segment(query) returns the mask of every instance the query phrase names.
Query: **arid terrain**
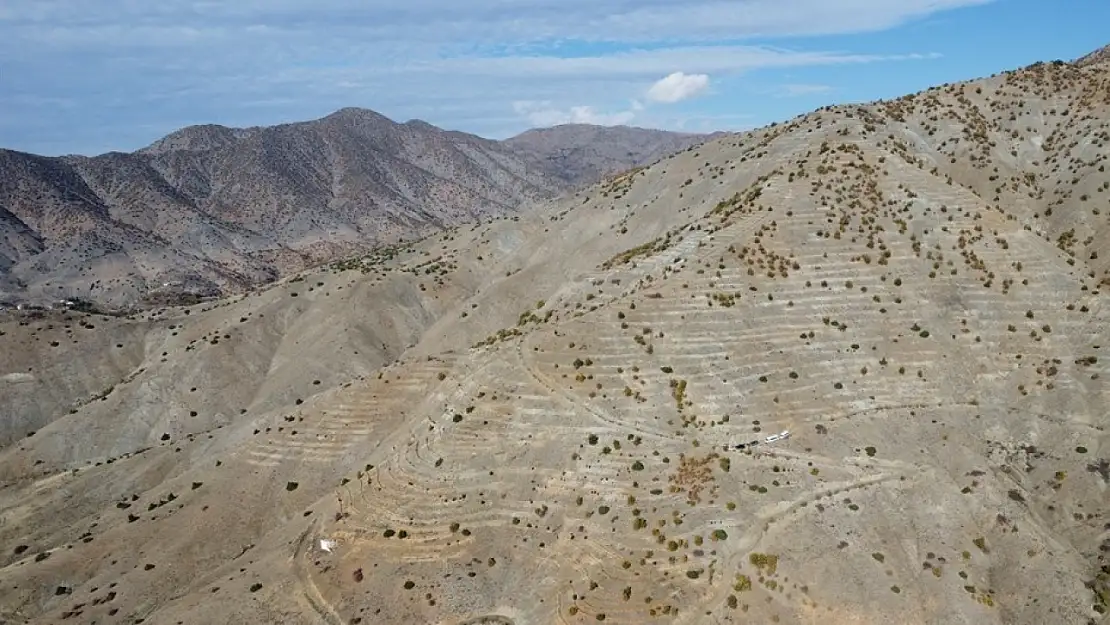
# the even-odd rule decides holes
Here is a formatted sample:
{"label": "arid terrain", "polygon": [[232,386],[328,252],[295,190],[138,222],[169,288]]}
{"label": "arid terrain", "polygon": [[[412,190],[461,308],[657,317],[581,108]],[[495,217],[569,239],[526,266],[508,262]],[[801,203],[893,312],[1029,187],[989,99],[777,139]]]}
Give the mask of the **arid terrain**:
{"label": "arid terrain", "polygon": [[400,124],[370,110],[347,108],[315,121],[242,129],[213,125],[186,127],[136,152],[51,158],[0,149],[0,304],[50,305],[77,299],[107,310],[194,302],[202,298],[239,293],[330,260],[427,235],[447,227],[511,215],[524,205],[600,179],[605,175],[644,164],[706,140],[707,136],[626,127],[604,128],[572,124],[534,131],[501,142],[441,129],[416,119]]}
{"label": "arid terrain", "polygon": [[[0,330],[0,572],[0,622],[24,624],[221,623],[508,625],[605,623],[1099,624],[1110,609],[1110,170],[1110,64],[1043,63],[886,102],[826,108],[768,128],[724,137],[520,212],[297,274],[243,296],[116,317],[67,311],[9,313]],[[749,445],[788,429],[788,438]]]}

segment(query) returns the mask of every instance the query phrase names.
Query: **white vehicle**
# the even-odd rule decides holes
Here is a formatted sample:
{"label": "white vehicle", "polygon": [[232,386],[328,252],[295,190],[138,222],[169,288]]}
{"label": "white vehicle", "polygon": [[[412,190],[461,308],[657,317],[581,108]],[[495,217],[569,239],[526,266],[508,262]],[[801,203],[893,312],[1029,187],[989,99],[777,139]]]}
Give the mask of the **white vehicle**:
{"label": "white vehicle", "polygon": [[789,430],[784,430],[778,434],[772,435],[765,438],[765,443],[771,443],[775,442],[789,438],[790,434]]}

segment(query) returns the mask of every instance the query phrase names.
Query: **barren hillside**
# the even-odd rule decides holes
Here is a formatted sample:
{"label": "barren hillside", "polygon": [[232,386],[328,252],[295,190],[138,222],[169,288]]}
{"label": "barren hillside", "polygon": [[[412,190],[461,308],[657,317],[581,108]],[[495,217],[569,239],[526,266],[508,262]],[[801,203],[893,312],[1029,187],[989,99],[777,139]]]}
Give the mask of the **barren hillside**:
{"label": "barren hillside", "polygon": [[0,618],[13,623],[202,622],[514,624],[557,623],[848,623],[1085,624],[1106,622],[1110,599],[1110,405],[1107,290],[1110,286],[1110,67],[1040,64],[983,80],[943,86],[892,101],[824,109],[769,128],[722,138],[509,218],[455,228],[415,243],[310,271],[240,298],[115,318],[73,312],[14,317],[0,325],[0,410],[11,415],[0,462]]}
{"label": "barren hillside", "polygon": [[[587,127],[554,128],[515,142],[497,142],[415,121],[399,124],[367,109],[343,109],[320,120],[270,127],[239,129],[210,125],[182,129],[133,154],[111,153],[100,156],[49,158],[0,149],[0,302],[51,302],[75,297],[118,309],[188,296],[236,293],[327,260],[348,256],[383,244],[412,239],[449,226],[511,214],[524,202],[553,196],[614,170],[645,163],[704,140],[704,136],[625,128],[601,131]],[[606,148],[569,163],[561,155],[582,153],[595,138],[591,132],[604,134]]]}

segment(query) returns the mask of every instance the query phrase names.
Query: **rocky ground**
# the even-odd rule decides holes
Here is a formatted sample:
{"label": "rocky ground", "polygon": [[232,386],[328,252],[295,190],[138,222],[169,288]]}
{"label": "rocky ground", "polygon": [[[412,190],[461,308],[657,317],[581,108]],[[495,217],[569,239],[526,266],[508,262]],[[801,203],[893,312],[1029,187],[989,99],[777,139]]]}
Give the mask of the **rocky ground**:
{"label": "rocky ground", "polygon": [[[1108,316],[1110,69],[1099,65],[1042,64],[979,81],[948,85],[894,101],[826,109],[766,129],[720,139],[507,219],[455,228],[416,243],[308,271],[242,297],[114,317],[73,312],[11,313],[0,326],[0,404],[8,415],[0,458],[0,618],[13,623],[633,623],[1101,623],[1110,599]],[[735,449],[788,429],[785,440]]]}

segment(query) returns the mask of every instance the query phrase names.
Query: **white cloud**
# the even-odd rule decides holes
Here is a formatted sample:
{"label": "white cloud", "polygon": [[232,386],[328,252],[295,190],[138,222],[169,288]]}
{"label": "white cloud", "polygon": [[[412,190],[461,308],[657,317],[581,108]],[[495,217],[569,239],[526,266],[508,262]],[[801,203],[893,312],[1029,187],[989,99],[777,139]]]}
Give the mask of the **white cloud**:
{"label": "white cloud", "polygon": [[647,92],[647,97],[653,101],[665,103],[673,103],[694,97],[704,92],[709,87],[709,76],[705,74],[685,74],[681,72],[674,72],[653,84]]}
{"label": "white cloud", "polygon": [[[860,54],[820,51],[800,51],[766,46],[748,45],[698,45],[694,46],[676,46],[645,50],[628,50],[601,55],[583,56],[534,55],[520,56],[464,56],[402,62],[368,69],[373,73],[387,75],[439,74],[446,76],[470,75],[475,77],[496,78],[559,80],[606,80],[623,79],[646,80],[679,65],[699,74],[728,74],[760,69],[915,60],[934,57],[928,54]],[[308,74],[319,75],[319,70],[303,70]]]}
{"label": "white cloud", "polygon": [[[618,123],[654,121],[650,104],[706,92],[698,82],[711,76],[715,90],[737,74],[764,69],[891,61],[926,57],[918,55],[822,50],[820,40],[803,45],[790,37],[879,31],[946,10],[998,0],[503,0],[360,0],[159,0],[0,0],[0,59],[14,59],[3,67],[3,98],[78,103],[75,107],[17,104],[0,119],[0,142],[23,150],[68,143],[85,149],[134,149],[158,137],[151,134],[201,120],[232,125],[266,124],[321,116],[343,106],[366,106],[403,119],[419,116],[441,125],[495,134],[492,121],[470,126],[471,120],[534,119]],[[551,102],[513,117],[505,101]],[[644,87],[681,68],[675,85]],[[791,49],[759,45],[773,39],[788,41]]]}
{"label": "white cloud", "polygon": [[551,101],[517,101],[513,103],[513,110],[519,115],[527,119],[531,125],[539,127],[546,127],[564,124],[589,124],[607,126],[624,125],[632,121],[636,117],[635,102],[632,110],[622,111],[611,113],[602,113],[595,110],[592,106],[582,105],[572,106],[565,109],[554,107]]}
{"label": "white cloud", "polygon": [[819,84],[803,84],[794,83],[779,85],[769,92],[780,97],[797,97],[828,92],[832,90],[832,86]]}
{"label": "white cloud", "polygon": [[844,34],[882,30],[934,13],[956,8],[990,3],[997,0],[732,0],[480,0],[461,2],[454,0],[365,0],[356,4],[346,0],[238,0],[234,2],[167,0],[156,2],[113,0],[111,10],[89,0],[5,0],[0,22],[38,29],[38,35],[68,31],[85,33],[97,44],[128,45],[127,32],[109,38],[104,25],[152,27],[242,30],[267,26],[275,31],[329,33],[334,37],[378,41],[452,42],[472,45],[476,42],[508,45],[564,39],[622,42],[728,39]]}

